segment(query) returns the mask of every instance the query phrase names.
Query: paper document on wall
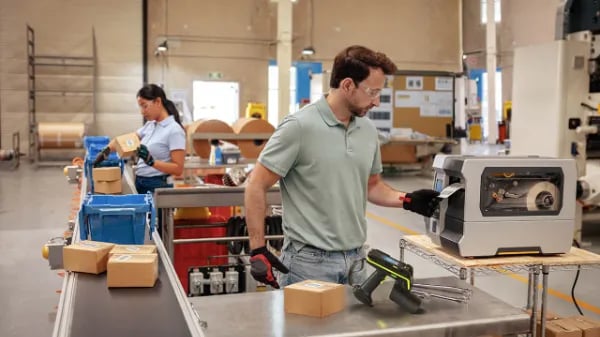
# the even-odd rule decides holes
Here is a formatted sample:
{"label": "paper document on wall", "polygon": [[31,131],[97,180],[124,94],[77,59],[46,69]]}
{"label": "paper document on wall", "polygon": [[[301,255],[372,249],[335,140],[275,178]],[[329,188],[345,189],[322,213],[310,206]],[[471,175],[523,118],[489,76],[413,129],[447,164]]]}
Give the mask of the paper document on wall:
{"label": "paper document on wall", "polygon": [[401,91],[399,90],[395,92],[395,107],[406,108],[415,107],[421,107],[423,100],[423,92],[419,91]]}
{"label": "paper document on wall", "polygon": [[406,89],[409,90],[422,90],[423,88],[423,77],[421,76],[407,76],[406,79]]}
{"label": "paper document on wall", "polygon": [[425,105],[420,108],[420,116],[423,117],[452,117],[452,110],[448,108],[435,105]]}
{"label": "paper document on wall", "polygon": [[451,77],[436,77],[435,80],[435,90],[440,91],[451,91],[453,87],[453,78]]}
{"label": "paper document on wall", "polygon": [[420,117],[452,117],[453,103],[453,97],[452,92],[443,92],[427,91],[423,93],[423,98],[422,103],[420,107]]}

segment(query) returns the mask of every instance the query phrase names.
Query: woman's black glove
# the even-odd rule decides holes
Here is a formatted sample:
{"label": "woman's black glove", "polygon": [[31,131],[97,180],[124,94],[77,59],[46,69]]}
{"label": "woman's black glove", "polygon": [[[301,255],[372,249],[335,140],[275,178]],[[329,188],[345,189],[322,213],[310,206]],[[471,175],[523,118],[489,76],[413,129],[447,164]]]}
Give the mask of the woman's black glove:
{"label": "woman's black glove", "polygon": [[410,211],[417,213],[426,217],[431,217],[438,205],[440,200],[438,197],[439,193],[436,191],[428,189],[422,189],[410,193],[406,193],[403,199],[403,208]]}
{"label": "woman's black glove", "polygon": [[99,152],[95,159],[93,163],[93,166],[96,167],[102,162],[108,158],[111,152],[109,146],[106,146]]}
{"label": "woman's black glove", "polygon": [[154,159],[150,153],[147,147],[143,144],[142,144],[137,148],[136,152],[138,157],[142,159],[148,166],[153,166],[154,164]]}

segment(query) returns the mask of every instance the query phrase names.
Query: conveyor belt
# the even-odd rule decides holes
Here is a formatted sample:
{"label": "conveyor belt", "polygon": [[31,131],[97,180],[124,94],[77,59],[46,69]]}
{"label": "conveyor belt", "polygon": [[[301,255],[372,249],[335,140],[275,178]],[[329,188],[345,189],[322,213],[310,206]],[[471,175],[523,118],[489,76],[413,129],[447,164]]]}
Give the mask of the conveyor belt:
{"label": "conveyor belt", "polygon": [[131,336],[158,337],[171,336],[192,337],[184,318],[183,314],[167,275],[163,262],[159,258],[159,278],[154,288],[106,288],[106,274],[98,275],[78,274],[73,309],[71,336],[77,337]]}
{"label": "conveyor belt", "polygon": [[[108,288],[106,284],[106,273],[99,275],[79,273],[68,273],[64,281],[53,337],[94,337],[98,336],[127,337],[135,336],[154,337],[172,336],[177,337],[203,337],[197,317],[186,298],[160,238],[155,231],[152,242],[147,235],[146,244],[156,244],[159,255],[159,275],[156,285],[152,288]],[[127,167],[124,174],[123,185],[123,193],[134,192],[131,170]],[[79,238],[77,223],[73,238]],[[82,181],[82,191],[86,190],[86,182]]]}

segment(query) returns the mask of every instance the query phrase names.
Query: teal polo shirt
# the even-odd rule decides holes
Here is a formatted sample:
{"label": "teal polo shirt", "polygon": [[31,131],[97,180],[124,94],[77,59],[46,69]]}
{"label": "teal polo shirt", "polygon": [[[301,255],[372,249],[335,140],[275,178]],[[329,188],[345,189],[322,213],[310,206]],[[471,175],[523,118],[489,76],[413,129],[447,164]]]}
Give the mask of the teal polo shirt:
{"label": "teal polo shirt", "polygon": [[382,173],[381,158],[376,128],[368,118],[352,118],[347,128],[337,120],[324,97],[316,102],[285,118],[267,143],[258,160],[261,164],[281,177],[280,181],[283,209],[283,226],[287,239],[310,245],[329,251],[347,250],[361,247],[366,241],[366,223],[367,184],[370,175]]}

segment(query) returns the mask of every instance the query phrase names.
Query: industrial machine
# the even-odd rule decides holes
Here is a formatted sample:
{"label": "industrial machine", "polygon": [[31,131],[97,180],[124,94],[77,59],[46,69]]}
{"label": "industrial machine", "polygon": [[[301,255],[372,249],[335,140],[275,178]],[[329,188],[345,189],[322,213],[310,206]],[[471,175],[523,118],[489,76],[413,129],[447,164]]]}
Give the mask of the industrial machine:
{"label": "industrial machine", "polygon": [[489,256],[526,253],[555,254],[568,252],[571,246],[575,221],[577,178],[575,160],[565,159],[534,157],[481,157],[454,155],[438,155],[434,160],[434,189],[440,192],[441,203],[432,217],[426,219],[427,233],[435,243],[464,257]]}
{"label": "industrial machine", "polygon": [[[516,48],[514,54],[511,134],[510,139],[510,155],[536,155],[575,159],[577,163],[577,174],[584,187],[599,184],[600,170],[591,165],[591,160],[600,158],[600,135],[598,126],[600,122],[600,51],[600,22],[598,18],[600,11],[600,2],[589,0],[563,0],[557,11],[556,33],[555,40],[547,43]],[[586,218],[591,219],[597,212],[600,200],[590,192],[581,198],[584,207],[577,206],[574,238],[580,242],[583,222]]]}

